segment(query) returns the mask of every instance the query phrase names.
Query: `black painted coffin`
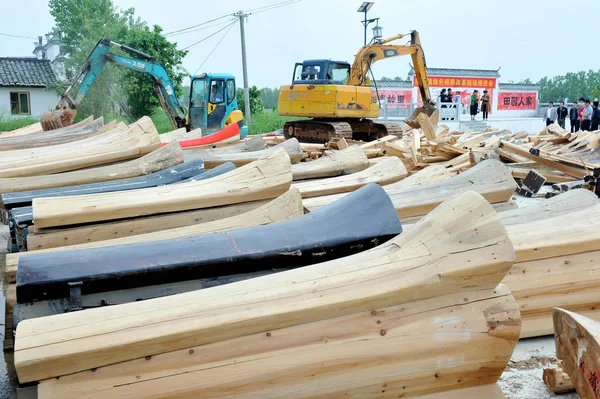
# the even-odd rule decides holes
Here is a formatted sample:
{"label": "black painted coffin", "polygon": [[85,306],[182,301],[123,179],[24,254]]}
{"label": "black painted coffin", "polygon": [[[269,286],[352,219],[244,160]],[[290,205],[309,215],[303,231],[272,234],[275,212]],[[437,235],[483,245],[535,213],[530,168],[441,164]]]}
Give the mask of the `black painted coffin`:
{"label": "black painted coffin", "polygon": [[179,182],[191,178],[204,172],[204,164],[202,160],[196,160],[187,162],[153,173],[147,175],[110,181],[55,188],[6,193],[0,195],[2,202],[7,210],[18,207],[30,206],[34,198],[45,198],[103,193],[131,190],[152,187]]}
{"label": "black painted coffin", "polygon": [[370,184],[320,210],[296,219],[268,225],[234,231],[128,245],[24,255],[19,260],[17,278],[17,301],[21,303],[39,300],[69,297],[72,286],[76,284],[84,295],[88,294],[240,273],[247,273],[274,268],[291,268],[322,262],[366,250],[388,240],[402,232],[402,228],[392,202],[384,190],[378,185]]}

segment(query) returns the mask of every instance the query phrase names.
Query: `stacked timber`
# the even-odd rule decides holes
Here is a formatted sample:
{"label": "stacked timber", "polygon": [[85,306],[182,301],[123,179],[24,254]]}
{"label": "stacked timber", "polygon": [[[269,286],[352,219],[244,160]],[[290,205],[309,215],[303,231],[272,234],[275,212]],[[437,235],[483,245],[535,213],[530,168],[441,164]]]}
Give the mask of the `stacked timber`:
{"label": "stacked timber", "polygon": [[149,117],[144,117],[123,130],[118,127],[111,131],[75,142],[38,148],[3,151],[0,160],[0,177],[17,177],[56,173],[136,158],[146,154],[160,147],[160,141],[157,131]]}
{"label": "stacked timber", "polygon": [[180,148],[175,145],[159,148],[139,158],[129,161],[111,165],[50,175],[43,175],[12,178],[0,178],[0,193],[7,193],[25,191],[39,189],[45,189],[95,183],[129,178],[146,175],[152,173],[174,166],[183,162],[183,158]]}
{"label": "stacked timber", "polygon": [[[279,397],[294,398],[381,397],[383,391],[391,396],[416,397],[463,388],[461,395],[498,394],[494,384],[507,364],[519,335],[520,319],[517,305],[507,288],[499,284],[516,256],[502,223],[489,203],[476,193],[466,192],[442,204],[407,232],[374,249],[332,261],[216,287],[139,302],[26,320],[19,324],[16,333],[15,363],[20,383],[39,381],[38,397],[50,398],[189,397],[233,398]],[[443,398],[456,398],[457,392]]]}
{"label": "stacked timber", "polygon": [[102,117],[95,120],[91,116],[83,121],[71,126],[46,132],[41,132],[34,135],[29,135],[6,137],[0,136],[0,151],[5,151],[19,149],[42,147],[66,143],[84,139],[113,129],[117,125],[114,121],[104,125],[104,121]]}

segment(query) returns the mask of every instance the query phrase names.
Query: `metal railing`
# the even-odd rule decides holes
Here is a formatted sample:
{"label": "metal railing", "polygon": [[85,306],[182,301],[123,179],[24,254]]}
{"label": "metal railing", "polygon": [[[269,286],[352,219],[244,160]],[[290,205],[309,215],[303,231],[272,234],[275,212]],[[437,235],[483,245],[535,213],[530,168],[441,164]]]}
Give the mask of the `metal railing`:
{"label": "metal railing", "polygon": [[[384,119],[393,118],[408,118],[419,105],[415,103],[391,103],[382,102],[381,105],[380,117]],[[440,114],[440,121],[459,121],[461,113],[464,113],[464,106],[460,103],[441,103],[437,102],[436,106],[439,110]]]}

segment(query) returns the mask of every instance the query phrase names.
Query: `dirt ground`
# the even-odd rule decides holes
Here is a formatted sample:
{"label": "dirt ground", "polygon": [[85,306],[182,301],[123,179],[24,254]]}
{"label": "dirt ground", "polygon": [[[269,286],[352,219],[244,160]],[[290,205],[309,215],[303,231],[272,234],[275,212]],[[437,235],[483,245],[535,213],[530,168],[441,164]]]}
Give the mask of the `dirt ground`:
{"label": "dirt ground", "polygon": [[[554,341],[552,336],[522,340],[518,344],[510,362],[499,382],[503,391],[508,399],[549,399],[553,398],[568,399],[575,399],[580,397],[576,394],[554,395],[548,391],[542,381],[542,371],[545,366],[556,364]],[[4,352],[4,356],[0,362],[0,399],[11,399],[16,398],[16,375],[12,366],[12,355]],[[6,251],[6,242],[8,235],[8,227],[0,224],[0,286],[2,290],[0,294],[0,301],[4,302],[4,286],[3,282],[4,270],[4,255]],[[3,323],[4,315],[0,315],[0,327]],[[0,335],[5,331],[2,326]]]}

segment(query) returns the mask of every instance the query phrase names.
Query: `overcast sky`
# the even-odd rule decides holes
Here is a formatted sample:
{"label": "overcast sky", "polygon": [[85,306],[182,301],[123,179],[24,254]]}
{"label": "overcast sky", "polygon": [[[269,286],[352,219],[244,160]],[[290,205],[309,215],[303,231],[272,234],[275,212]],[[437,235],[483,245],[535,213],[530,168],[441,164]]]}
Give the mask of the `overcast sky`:
{"label": "overcast sky", "polygon": [[[502,82],[530,78],[535,81],[544,76],[552,76],[572,71],[600,68],[598,24],[600,16],[600,1],[592,0],[581,2],[558,0],[432,0],[426,1],[376,0],[368,18],[380,17],[380,24],[384,29],[384,37],[415,30],[419,31],[429,67],[500,69]],[[362,0],[305,0],[291,5],[249,15],[246,27],[249,85],[276,87],[290,82],[294,63],[313,58],[327,58],[351,61],[363,42],[362,15],[356,11]],[[283,0],[179,0],[174,2],[139,0],[112,0],[121,8],[135,7],[137,15],[151,24],[159,24],[168,32],[188,27],[244,9],[248,10],[277,3]],[[45,0],[1,0],[0,33],[35,37],[48,32],[54,24]],[[199,72],[232,72],[242,86],[242,75],[239,24],[235,24]],[[190,74],[194,73],[226,31],[192,47],[183,65]],[[380,62],[374,66],[375,78],[400,76],[406,78],[409,68],[410,57],[401,57]],[[29,56],[33,48],[32,40],[0,36],[0,56]],[[227,24],[172,37],[181,48],[196,42]]]}

